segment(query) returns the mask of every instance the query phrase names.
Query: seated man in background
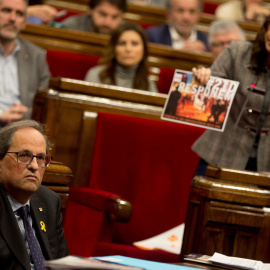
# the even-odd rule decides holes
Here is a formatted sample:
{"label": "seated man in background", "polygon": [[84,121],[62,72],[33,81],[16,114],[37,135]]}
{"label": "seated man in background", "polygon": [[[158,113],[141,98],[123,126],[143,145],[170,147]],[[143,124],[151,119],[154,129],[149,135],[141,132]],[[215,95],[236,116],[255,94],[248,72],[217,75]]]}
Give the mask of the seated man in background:
{"label": "seated man in background", "polygon": [[151,27],[146,30],[146,32],[149,42],[157,43],[171,46],[175,49],[185,49],[195,51],[207,51],[207,36],[203,33],[197,30],[196,29],[196,25],[199,20],[200,16],[203,6],[202,0],[167,0],[167,16],[168,24],[164,24],[159,26]]}
{"label": "seated man in background", "polygon": [[3,127],[0,131],[0,218],[0,244],[1,250],[0,254],[1,270],[13,269],[11,270],[28,269],[45,270],[43,266],[44,260],[57,259],[68,255],[68,250],[62,226],[61,206],[61,202],[59,197],[56,193],[41,185],[45,169],[50,164],[51,158],[48,154],[50,144],[48,141],[43,128],[38,122],[31,120],[25,120],[12,123]]}
{"label": "seated man in background", "polygon": [[0,3],[0,85],[0,126],[24,118],[31,118],[32,106],[36,92],[39,87],[47,87],[50,77],[50,73],[47,65],[45,52],[33,44],[18,37],[19,33],[26,26],[26,18],[27,0],[1,0]]}
{"label": "seated man in background", "polygon": [[226,19],[238,21],[251,21],[255,22],[262,23],[269,14],[270,16],[270,9],[263,5],[263,0],[232,0],[234,1],[229,1],[219,5],[215,11],[215,15],[217,19]]}
{"label": "seated man in background", "polygon": [[114,30],[122,23],[122,18],[123,14],[126,10],[127,7],[126,0],[90,0],[89,5],[90,9],[88,13],[85,14],[72,16],[63,21],[62,22],[66,28],[83,31],[90,32],[106,34],[110,34]]}
{"label": "seated man in background", "polygon": [[213,56],[214,60],[218,57],[225,47],[231,43],[231,41],[246,41],[246,40],[245,34],[241,27],[239,27],[237,23],[233,21],[227,20],[216,20],[211,23],[209,28],[208,39],[209,49]]}

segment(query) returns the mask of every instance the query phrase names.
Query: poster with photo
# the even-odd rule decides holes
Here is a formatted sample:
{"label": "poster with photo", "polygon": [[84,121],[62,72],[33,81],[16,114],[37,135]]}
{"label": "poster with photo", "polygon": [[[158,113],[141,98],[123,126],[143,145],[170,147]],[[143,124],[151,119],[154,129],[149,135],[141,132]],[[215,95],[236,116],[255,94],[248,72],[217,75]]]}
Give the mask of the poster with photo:
{"label": "poster with photo", "polygon": [[240,82],[211,76],[207,84],[205,85],[201,85],[194,76],[192,72],[181,70],[175,70],[174,76],[162,114],[161,119],[171,121],[197,126],[222,132],[224,130],[231,106],[236,92]]}

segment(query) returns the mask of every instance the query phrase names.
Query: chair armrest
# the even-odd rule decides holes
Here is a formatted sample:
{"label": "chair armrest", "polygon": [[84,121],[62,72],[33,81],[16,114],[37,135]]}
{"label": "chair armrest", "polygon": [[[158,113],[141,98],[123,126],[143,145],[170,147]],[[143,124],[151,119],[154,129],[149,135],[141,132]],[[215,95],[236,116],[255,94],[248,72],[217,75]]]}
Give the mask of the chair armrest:
{"label": "chair armrest", "polygon": [[115,222],[115,221],[120,222],[127,222],[130,220],[132,213],[132,207],[131,203],[126,200],[122,199],[119,195],[112,193],[96,189],[93,189],[85,187],[70,187],[69,200],[83,205],[105,213],[109,220]]}

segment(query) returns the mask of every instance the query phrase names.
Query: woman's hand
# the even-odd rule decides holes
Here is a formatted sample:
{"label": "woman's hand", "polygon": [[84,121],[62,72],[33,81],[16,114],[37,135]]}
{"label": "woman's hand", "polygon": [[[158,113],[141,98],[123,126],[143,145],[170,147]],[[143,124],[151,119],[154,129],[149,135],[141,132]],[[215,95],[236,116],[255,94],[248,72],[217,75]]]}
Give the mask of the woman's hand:
{"label": "woman's hand", "polygon": [[197,79],[200,83],[200,84],[204,85],[208,82],[211,75],[211,70],[212,69],[203,67],[201,68],[192,68],[192,71],[194,75],[195,75]]}

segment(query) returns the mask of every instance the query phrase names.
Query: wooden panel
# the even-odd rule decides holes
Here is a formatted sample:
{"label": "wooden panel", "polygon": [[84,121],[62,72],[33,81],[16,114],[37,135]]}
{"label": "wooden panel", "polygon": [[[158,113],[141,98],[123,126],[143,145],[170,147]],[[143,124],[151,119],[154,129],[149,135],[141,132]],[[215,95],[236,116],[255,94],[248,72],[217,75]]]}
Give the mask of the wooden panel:
{"label": "wooden panel", "polygon": [[69,187],[73,182],[73,178],[72,171],[66,166],[59,162],[53,161],[52,161],[50,165],[46,168],[42,183],[45,186],[58,194],[61,200],[61,205],[62,209],[65,209],[69,194]]}
{"label": "wooden panel", "polygon": [[[89,112],[94,114],[100,111],[160,120],[161,115],[167,95],[138,90],[127,89],[115,87],[116,88],[82,82],[77,85],[75,81],[62,79],[55,89],[52,89],[38,93],[34,101],[33,114],[34,119],[46,124],[49,130],[49,136],[54,144],[52,152],[55,159],[60,160],[70,168],[75,175],[74,185],[86,186],[89,180],[91,160],[91,154],[95,137],[85,136],[85,132],[89,132],[91,127],[93,134],[95,133],[95,117],[91,116],[89,121]],[[81,156],[82,151],[79,150],[83,148],[85,153],[86,146],[89,147],[88,156]],[[87,160],[87,164],[82,164],[83,160]],[[122,93],[121,98],[118,98],[119,93]],[[74,86],[74,93],[70,92]],[[97,89],[101,90],[99,95]]]}
{"label": "wooden panel", "polygon": [[[237,178],[233,181],[207,177],[194,177],[191,190],[186,220],[186,228],[184,234],[181,258],[186,254],[194,252],[211,255],[215,252],[219,252],[231,256],[242,257],[270,262],[267,251],[270,245],[268,239],[270,235],[270,220],[268,207],[270,206],[270,195],[268,187],[262,187],[255,184],[250,184],[251,176],[248,183],[241,182],[237,182]],[[253,183],[256,183],[256,179],[260,179],[260,175],[253,172]],[[196,211],[193,210],[196,205]]]}

